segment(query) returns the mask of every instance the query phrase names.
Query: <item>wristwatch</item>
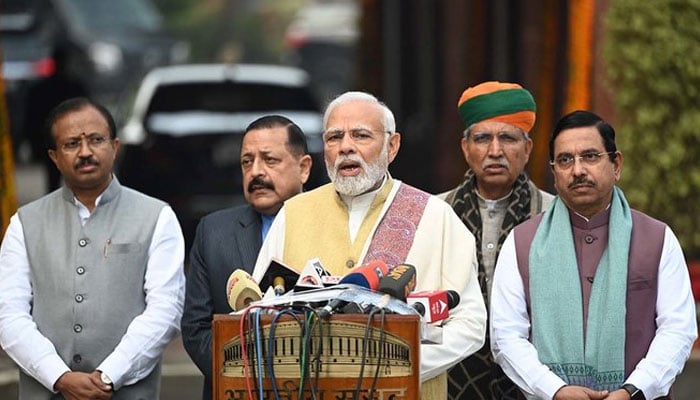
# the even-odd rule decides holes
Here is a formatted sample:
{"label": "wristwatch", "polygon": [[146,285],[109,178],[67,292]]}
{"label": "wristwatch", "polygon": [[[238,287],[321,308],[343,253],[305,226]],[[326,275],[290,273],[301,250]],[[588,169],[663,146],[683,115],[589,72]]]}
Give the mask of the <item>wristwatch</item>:
{"label": "wristwatch", "polygon": [[100,378],[103,384],[108,385],[112,388],[113,391],[114,387],[113,382],[109,376],[104,372],[100,371]]}
{"label": "wristwatch", "polygon": [[621,388],[625,390],[630,394],[631,400],[646,400],[646,399],[642,391],[635,386],[631,384],[624,384]]}

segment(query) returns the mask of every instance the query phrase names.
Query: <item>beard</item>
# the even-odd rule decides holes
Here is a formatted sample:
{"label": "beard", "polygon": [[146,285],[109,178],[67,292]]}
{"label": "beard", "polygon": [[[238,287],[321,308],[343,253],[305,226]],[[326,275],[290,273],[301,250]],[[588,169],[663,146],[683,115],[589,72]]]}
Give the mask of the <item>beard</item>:
{"label": "beard", "polygon": [[[336,191],[343,195],[350,196],[356,196],[365,193],[374,187],[385,175],[388,168],[388,140],[386,140],[378,157],[370,163],[365,162],[359,154],[339,155],[336,159],[334,165],[330,165],[326,158],[326,167],[329,178],[334,185]],[[350,161],[357,162],[362,170],[358,176],[342,176],[338,174],[339,167],[343,161]]]}

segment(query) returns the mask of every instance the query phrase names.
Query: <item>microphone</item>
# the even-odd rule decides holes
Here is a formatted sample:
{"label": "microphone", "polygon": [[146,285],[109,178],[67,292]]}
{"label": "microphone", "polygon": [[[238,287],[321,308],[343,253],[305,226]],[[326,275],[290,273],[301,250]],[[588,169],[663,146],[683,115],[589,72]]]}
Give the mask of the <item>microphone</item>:
{"label": "microphone", "polygon": [[331,300],[323,307],[318,311],[318,316],[323,319],[327,318],[331,315],[344,307],[350,303],[347,301],[336,298]]}
{"label": "microphone", "polygon": [[273,290],[275,295],[278,296],[283,294],[286,292],[285,287],[285,282],[284,277],[280,276],[276,276],[273,280]]}
{"label": "microphone", "polygon": [[292,288],[299,277],[299,273],[289,266],[285,265],[280,259],[272,258],[268,266],[258,284],[262,292],[266,292],[269,287],[272,286],[276,295],[280,295],[286,292],[287,288]]}
{"label": "microphone", "polygon": [[307,261],[296,282],[294,285],[294,291],[299,292],[312,289],[324,288],[323,278],[331,275],[323,266],[318,258],[314,258]]}
{"label": "microphone", "polygon": [[[353,268],[349,273],[342,277],[338,283],[339,285],[346,284],[353,284],[368,289],[376,291],[379,287],[380,278],[384,276],[388,273],[388,267],[386,263],[380,260],[374,260],[366,264]],[[319,310],[319,317],[326,318],[344,308],[351,302],[336,298],[329,301],[324,307]],[[355,310],[361,310],[359,308]]]}
{"label": "microphone", "polygon": [[237,311],[245,308],[252,302],[260,300],[263,297],[260,288],[249,273],[241,269],[235,269],[228,279],[226,287],[227,289],[227,297],[228,303],[233,310]]}
{"label": "microphone", "polygon": [[409,294],[405,301],[410,305],[421,315],[424,322],[431,323],[446,319],[449,315],[449,310],[457,306],[460,301],[460,297],[457,291],[451,290],[437,290],[433,291],[422,291]]}
{"label": "microphone", "polygon": [[416,285],[416,270],[414,266],[409,264],[399,264],[392,268],[387,275],[380,278],[379,283],[379,291],[390,295],[400,300],[405,302],[408,296],[414,289]]}
{"label": "microphone", "polygon": [[354,284],[375,291],[379,289],[379,285],[380,279],[386,275],[389,271],[389,269],[386,263],[380,260],[373,260],[366,264],[354,268],[347,274],[341,278],[338,284]]}

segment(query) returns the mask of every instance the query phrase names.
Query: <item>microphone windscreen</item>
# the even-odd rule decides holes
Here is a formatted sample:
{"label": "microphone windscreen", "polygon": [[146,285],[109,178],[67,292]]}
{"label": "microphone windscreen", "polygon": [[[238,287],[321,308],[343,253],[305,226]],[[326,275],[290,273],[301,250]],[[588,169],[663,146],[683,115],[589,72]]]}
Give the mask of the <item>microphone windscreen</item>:
{"label": "microphone windscreen", "polygon": [[454,290],[447,290],[447,305],[450,310],[457,306],[460,302],[460,297],[458,292]]}
{"label": "microphone windscreen", "polygon": [[412,307],[419,313],[421,317],[425,316],[425,307],[422,303],[418,302],[412,304]]}
{"label": "microphone windscreen", "polygon": [[379,280],[388,273],[388,267],[386,263],[380,260],[375,260],[366,264],[354,268],[339,281],[339,284],[349,283],[350,284],[354,284],[375,291],[379,289]]}
{"label": "microphone windscreen", "polygon": [[403,301],[406,301],[406,299],[416,286],[416,270],[414,266],[409,264],[399,264],[392,268],[387,275],[381,278],[379,282],[379,291],[383,292]]}
{"label": "microphone windscreen", "polygon": [[260,300],[262,297],[262,293],[259,287],[249,273],[241,269],[235,269],[227,281],[227,299],[230,306],[234,311],[237,311],[243,309],[248,306],[251,302]]}

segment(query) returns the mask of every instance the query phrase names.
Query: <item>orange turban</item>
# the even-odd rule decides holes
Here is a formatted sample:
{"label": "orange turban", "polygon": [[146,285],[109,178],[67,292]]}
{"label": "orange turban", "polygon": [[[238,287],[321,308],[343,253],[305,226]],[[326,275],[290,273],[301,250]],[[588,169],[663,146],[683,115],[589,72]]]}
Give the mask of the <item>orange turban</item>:
{"label": "orange turban", "polygon": [[504,83],[496,81],[488,81],[465,90],[458,102],[458,111],[467,128],[475,123],[483,121],[493,121],[506,123],[520,128],[527,133],[534,127],[536,106],[533,98],[529,91],[514,83]]}

